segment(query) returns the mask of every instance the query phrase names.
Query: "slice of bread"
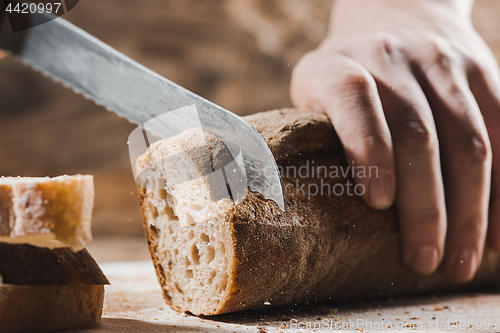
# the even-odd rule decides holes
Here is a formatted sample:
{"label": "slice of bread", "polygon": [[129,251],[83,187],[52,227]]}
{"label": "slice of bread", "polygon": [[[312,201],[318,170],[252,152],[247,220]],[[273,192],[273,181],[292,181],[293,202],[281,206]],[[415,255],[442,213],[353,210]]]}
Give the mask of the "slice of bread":
{"label": "slice of bread", "polygon": [[221,295],[227,293],[229,279],[235,269],[233,258],[233,243],[231,225],[225,222],[225,218],[234,205],[228,197],[224,198],[218,185],[223,184],[222,190],[227,190],[224,180],[217,177],[220,173],[208,173],[217,162],[219,156],[227,156],[225,146],[213,136],[198,130],[186,130],[181,136],[152,144],[147,153],[138,158],[137,172],[142,185],[139,189],[144,223],[151,252],[164,293],[170,304],[180,310],[188,310],[197,314],[217,311],[221,304]]}
{"label": "slice of bread", "polygon": [[75,252],[68,248],[47,249],[28,245],[0,243],[0,332],[6,333],[29,332],[44,332],[83,327],[92,327],[98,325],[101,317],[104,297],[104,285],[109,283],[95,261],[86,250]]}
{"label": "slice of bread", "polygon": [[[242,200],[236,203],[212,192],[220,190],[213,184],[221,184],[217,172],[207,173],[225,147],[214,137],[191,130],[174,137],[154,143],[145,154],[138,159],[137,166],[139,197],[147,241],[165,299],[174,309],[200,315],[211,315],[310,300],[318,300],[405,295],[490,286],[498,283],[500,275],[500,256],[487,246],[482,263],[474,279],[466,284],[451,283],[440,269],[430,276],[421,276],[406,268],[400,259],[400,243],[395,208],[377,211],[368,207],[361,197],[340,192],[340,186],[345,189],[352,180],[349,171],[344,177],[339,170],[348,168],[339,139],[327,117],[316,113],[290,109],[272,111],[245,117],[264,137],[283,173],[282,181],[285,191],[286,212],[281,211],[275,203],[264,200],[260,195],[251,192]],[[316,174],[311,174],[311,165],[316,165]],[[324,167],[320,176],[318,166]]]}
{"label": "slice of bread", "polygon": [[69,284],[57,286],[0,286],[0,329],[1,333],[50,332],[78,328],[94,327],[99,324],[101,316],[104,297],[104,285],[89,285]]}
{"label": "slice of bread", "polygon": [[78,175],[70,176],[66,175],[52,178],[6,177],[0,177],[0,242],[11,243],[24,243],[51,248],[69,246],[76,251],[82,249],[91,242],[91,217],[94,197],[93,176],[87,175]]}
{"label": "slice of bread", "polygon": [[104,297],[104,286],[108,281],[92,257],[83,247],[91,241],[91,216],[94,198],[93,177],[77,175],[48,178],[0,177],[0,332],[10,333],[25,332],[43,332],[75,328],[97,326],[100,320]]}

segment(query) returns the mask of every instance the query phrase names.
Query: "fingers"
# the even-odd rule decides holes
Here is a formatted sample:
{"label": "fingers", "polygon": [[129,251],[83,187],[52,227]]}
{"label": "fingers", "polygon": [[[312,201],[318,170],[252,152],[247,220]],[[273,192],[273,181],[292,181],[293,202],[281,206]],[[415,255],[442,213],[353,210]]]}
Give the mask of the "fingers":
{"label": "fingers", "polygon": [[442,258],[446,232],[446,211],[441,171],[438,139],[432,113],[425,96],[409,69],[399,71],[398,76],[392,75],[384,80],[380,79],[378,85],[382,102],[393,139],[396,158],[396,167],[398,178],[396,200],[400,222],[400,229],[402,241],[402,254],[404,262],[410,267],[422,274],[429,274],[437,268]]}
{"label": "fingers", "polygon": [[[484,72],[477,78],[466,77],[464,67],[452,67],[457,64],[452,61],[436,62],[432,67],[420,70],[419,83],[411,70],[396,61],[390,71],[382,62],[369,62],[370,73],[355,60],[341,55],[326,57],[313,52],[297,66],[292,77],[291,95],[295,106],[319,110],[329,115],[345,148],[349,160],[364,166],[376,165],[380,173],[387,172],[394,187],[395,171],[398,177],[396,197],[401,231],[403,261],[422,275],[433,272],[444,257],[443,267],[455,281],[466,281],[472,279],[482,259],[488,221],[489,187],[493,193],[490,204],[490,239],[493,246],[500,251],[500,177],[494,177],[491,186],[492,151],[494,172],[500,176],[500,75],[488,76]],[[377,177],[374,179],[355,179],[369,189],[364,199],[374,208],[384,208],[391,202],[395,191]],[[481,110],[489,127],[489,136],[481,114]]]}
{"label": "fingers", "polygon": [[482,259],[487,227],[491,174],[491,152],[489,140],[485,125],[479,108],[470,90],[463,68],[444,66],[437,63],[425,72],[426,82],[422,82],[433,110],[441,147],[443,174],[444,179],[448,222],[448,228],[443,266],[450,277],[456,281],[467,281],[472,279]]}
{"label": "fingers", "polygon": [[[469,84],[484,117],[487,127],[489,137],[491,142],[492,154],[492,181],[489,208],[488,235],[488,239],[491,245],[496,251],[500,253],[500,77],[496,62],[493,60],[488,70],[484,70],[478,67],[473,68],[469,76]],[[490,69],[496,67],[496,71]]]}
{"label": "fingers", "polygon": [[[378,80],[378,89],[385,112],[385,116],[377,97],[377,88],[368,74],[357,62],[342,56],[331,57],[327,65],[322,58],[313,53],[297,66],[292,78],[291,95],[296,106],[314,108],[325,112],[330,116],[350,159],[366,164],[378,165],[379,170],[387,170],[391,176],[394,150],[398,177],[397,188],[397,202],[400,219],[404,261],[419,272],[426,274],[434,271],[439,264],[442,257],[446,230],[446,214],[436,131],[431,111],[424,94],[409,70],[404,74],[399,71],[393,71],[394,75],[387,80],[391,85]],[[377,206],[373,202],[369,196],[366,200],[373,206]],[[390,145],[391,132],[395,148]],[[374,193],[374,187],[369,185],[369,192]],[[386,118],[390,129],[390,133],[384,119]]]}
{"label": "fingers", "polygon": [[422,274],[429,274],[437,268],[443,257],[447,223],[447,217],[441,168],[438,138],[432,112],[425,95],[411,70],[411,62],[402,40],[388,34],[377,36],[378,42],[372,45],[368,57],[354,48],[349,49],[348,54],[361,61],[367,68],[376,80],[379,93],[393,142],[397,177],[396,201],[400,223],[400,229],[402,244],[402,256],[405,264]]}
{"label": "fingers", "polygon": [[295,107],[313,109],[326,113],[331,120],[344,147],[349,165],[355,167],[355,180],[357,184],[361,184],[363,192],[359,189],[356,194],[361,195],[370,206],[377,209],[383,209],[389,207],[394,201],[396,180],[391,136],[384,116],[375,81],[365,68],[355,61],[342,55],[323,57],[316,51],[305,56],[294,70],[291,83],[291,96]]}

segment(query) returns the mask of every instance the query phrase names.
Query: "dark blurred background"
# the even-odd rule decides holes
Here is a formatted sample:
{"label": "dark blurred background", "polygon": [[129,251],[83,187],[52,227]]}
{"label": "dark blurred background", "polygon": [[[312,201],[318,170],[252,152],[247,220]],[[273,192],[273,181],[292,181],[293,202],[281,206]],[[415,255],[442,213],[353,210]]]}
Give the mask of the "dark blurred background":
{"label": "dark blurred background", "polygon": [[[82,0],[73,10],[63,17],[147,67],[204,97],[240,115],[244,115],[266,110],[291,106],[288,89],[291,72],[295,64],[305,52],[316,47],[325,36],[332,0]],[[142,258],[145,252],[137,195],[128,155],[127,137],[135,126],[28,68],[9,57],[0,61],[0,176],[51,176],[80,173],[94,175],[96,192],[93,225],[95,251],[113,244],[121,256],[103,252],[99,260],[110,260]],[[473,16],[474,24],[496,55],[500,60],[500,0],[476,0]]]}

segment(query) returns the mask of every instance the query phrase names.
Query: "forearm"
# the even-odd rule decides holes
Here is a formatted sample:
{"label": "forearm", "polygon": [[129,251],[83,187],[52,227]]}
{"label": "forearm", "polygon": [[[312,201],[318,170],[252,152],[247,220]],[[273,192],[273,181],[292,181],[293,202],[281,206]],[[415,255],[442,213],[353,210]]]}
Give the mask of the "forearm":
{"label": "forearm", "polygon": [[420,11],[425,11],[446,12],[452,15],[459,15],[469,20],[471,13],[474,0],[335,0],[333,6],[330,20],[329,33],[338,32],[342,32],[341,30],[352,25],[360,24],[373,15],[379,15],[380,10],[387,11],[388,9],[399,12],[409,12],[417,14]]}

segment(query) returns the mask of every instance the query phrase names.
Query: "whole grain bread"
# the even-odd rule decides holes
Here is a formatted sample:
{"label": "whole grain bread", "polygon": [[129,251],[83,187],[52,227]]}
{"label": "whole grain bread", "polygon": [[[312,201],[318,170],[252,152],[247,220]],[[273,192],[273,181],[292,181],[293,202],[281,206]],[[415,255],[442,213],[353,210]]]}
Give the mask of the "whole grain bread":
{"label": "whole grain bread", "polygon": [[93,176],[87,175],[78,175],[70,176],[66,175],[52,178],[46,177],[41,178],[31,177],[0,177],[0,242],[13,243],[25,243],[52,248],[69,246],[76,251],[82,249],[91,242],[91,220],[94,196]]}
{"label": "whole grain bread", "polygon": [[[337,135],[326,116],[306,111],[286,109],[256,114],[245,118],[260,132],[268,144],[282,172],[282,180],[285,191],[286,211],[282,212],[275,203],[263,200],[262,196],[251,192],[237,204],[226,198],[214,199],[206,170],[215,158],[213,154],[206,158],[206,149],[195,149],[201,146],[209,147],[208,151],[225,151],[223,143],[205,133],[205,142],[191,132],[183,132],[179,136],[154,143],[146,154],[138,158],[137,173],[141,175],[138,188],[141,208],[147,241],[165,299],[174,309],[199,315],[211,315],[310,300],[317,300],[406,295],[485,287],[497,284],[500,276],[500,257],[487,245],[482,263],[474,279],[466,284],[451,283],[441,269],[428,276],[421,276],[404,266],[400,257],[400,242],[395,207],[380,212],[369,208],[359,196],[331,191],[336,186],[346,186],[351,179],[349,174],[331,175],[329,171],[348,166]],[[316,166],[325,166],[327,171],[315,176],[293,173],[302,167],[310,171],[312,163]],[[322,189],[323,193],[311,193]]]}

